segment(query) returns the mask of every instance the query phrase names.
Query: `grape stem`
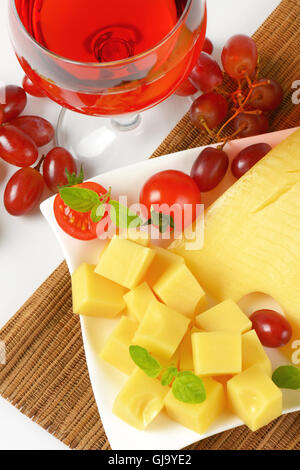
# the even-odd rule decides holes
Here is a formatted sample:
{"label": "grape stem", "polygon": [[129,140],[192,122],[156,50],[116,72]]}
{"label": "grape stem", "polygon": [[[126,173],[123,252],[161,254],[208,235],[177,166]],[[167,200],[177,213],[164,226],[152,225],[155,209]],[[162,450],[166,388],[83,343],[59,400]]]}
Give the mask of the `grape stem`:
{"label": "grape stem", "polygon": [[[262,82],[257,82],[258,74],[258,66],[254,82],[246,73],[243,79],[237,79],[237,89],[230,95],[234,104],[236,105],[233,109],[234,113],[220,128],[216,135],[217,140],[220,140],[220,137],[224,129],[241,113],[248,114],[261,115],[263,111],[259,110],[246,110],[245,107],[248,103],[252,95],[255,88],[266,85],[270,84],[270,80],[266,80]],[[230,140],[243,130],[244,126],[242,128],[238,129],[238,131],[231,135]],[[243,91],[244,83],[245,82],[248,88],[248,93],[245,95]]]}

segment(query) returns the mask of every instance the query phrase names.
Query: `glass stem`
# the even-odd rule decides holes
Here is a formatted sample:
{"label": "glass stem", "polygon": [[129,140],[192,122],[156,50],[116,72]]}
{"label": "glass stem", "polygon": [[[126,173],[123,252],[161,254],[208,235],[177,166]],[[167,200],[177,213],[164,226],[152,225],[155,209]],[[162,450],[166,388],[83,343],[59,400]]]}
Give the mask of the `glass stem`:
{"label": "glass stem", "polygon": [[128,115],[114,117],[111,120],[112,125],[118,129],[120,131],[127,131],[132,130],[136,128],[140,125],[141,121],[141,115],[139,114],[126,114]]}

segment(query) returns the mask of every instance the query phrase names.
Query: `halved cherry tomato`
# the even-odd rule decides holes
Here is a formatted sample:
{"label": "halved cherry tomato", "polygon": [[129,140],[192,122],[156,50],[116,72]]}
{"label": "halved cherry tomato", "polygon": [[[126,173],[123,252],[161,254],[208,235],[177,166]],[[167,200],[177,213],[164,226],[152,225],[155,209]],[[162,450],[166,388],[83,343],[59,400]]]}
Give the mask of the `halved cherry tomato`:
{"label": "halved cherry tomato", "polygon": [[142,188],[140,195],[141,213],[145,212],[145,207],[147,212],[144,216],[150,218],[151,208],[158,212],[172,216],[174,220],[176,230],[181,230],[190,225],[197,217],[199,207],[196,205],[201,204],[201,194],[194,180],[188,175],[180,171],[174,170],[167,170],[158,173],[149,178]]}
{"label": "halved cherry tomato", "polygon": [[[58,193],[54,201],[54,212],[57,222],[63,231],[74,238],[85,241],[94,239],[101,234],[99,234],[97,228],[97,223],[93,222],[90,217],[90,212],[84,213],[78,212],[71,209],[65,204]],[[74,186],[96,191],[100,195],[106,194],[107,190],[99,184],[92,182],[85,182]],[[104,225],[102,232],[107,230],[108,226]]]}

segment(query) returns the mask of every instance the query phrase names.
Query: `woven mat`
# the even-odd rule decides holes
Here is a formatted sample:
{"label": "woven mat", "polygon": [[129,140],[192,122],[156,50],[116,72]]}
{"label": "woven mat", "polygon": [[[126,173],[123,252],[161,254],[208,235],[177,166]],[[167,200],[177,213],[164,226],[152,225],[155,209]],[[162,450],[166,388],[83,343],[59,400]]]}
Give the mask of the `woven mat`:
{"label": "woven mat", "polygon": [[[4,327],[0,333],[0,339],[6,342],[7,356],[7,365],[0,365],[0,394],[26,415],[73,449],[110,449],[109,444],[102,426],[89,380],[78,317],[72,314],[71,305],[71,289],[70,278],[66,264],[62,263]],[[300,79],[299,60],[300,30],[300,2],[296,0],[284,0],[254,35],[261,54],[261,65],[263,75],[277,79],[285,88],[285,100],[280,110],[272,119],[272,130],[298,126],[300,122],[300,107],[292,104],[291,96],[293,91],[291,87],[294,80]],[[256,433],[251,433],[245,426],[211,437],[193,445],[188,449],[300,449],[300,413],[294,413],[287,416],[283,416]],[[205,144],[206,140],[190,123],[189,119],[186,115],[156,151],[152,157]]]}

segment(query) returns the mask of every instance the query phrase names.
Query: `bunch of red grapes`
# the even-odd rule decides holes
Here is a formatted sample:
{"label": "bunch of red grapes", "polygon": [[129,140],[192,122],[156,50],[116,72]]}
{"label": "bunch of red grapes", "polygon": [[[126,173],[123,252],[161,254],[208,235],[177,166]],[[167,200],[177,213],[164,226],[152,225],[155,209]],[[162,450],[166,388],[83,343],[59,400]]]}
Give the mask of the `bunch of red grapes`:
{"label": "bunch of red grapes", "polygon": [[37,162],[39,157],[39,148],[50,143],[54,137],[54,129],[51,123],[42,117],[29,115],[21,115],[27,103],[27,97],[26,92],[36,97],[44,97],[43,92],[34,85],[28,78],[24,77],[23,88],[10,84],[0,91],[5,98],[5,103],[0,105],[0,155],[3,160],[12,165],[20,167],[9,180],[4,191],[4,204],[7,211],[12,215],[17,216],[25,214],[37,206],[46,186],[55,193],[59,187],[68,183],[66,169],[73,178],[76,171],[76,164],[74,159],[68,151],[60,147],[55,147],[42,157],[35,167],[30,166]]}
{"label": "bunch of red grapes", "polygon": [[[283,91],[279,83],[274,80],[258,77],[258,50],[253,39],[245,35],[235,35],[229,39],[223,48],[222,55],[223,72],[218,64],[210,55],[214,47],[208,39],[204,45],[204,50],[200,55],[195,66],[187,80],[177,89],[177,94],[187,96],[202,91],[202,95],[195,99],[190,110],[191,122],[200,129],[206,131],[219,142],[222,132],[229,123],[233,124],[234,133],[231,137],[247,137],[267,132],[269,127],[268,113],[275,110],[281,103],[283,99]],[[229,77],[236,89],[232,92],[225,92],[220,88],[224,81],[225,73]],[[231,115],[218,131],[214,132],[227,117],[229,110],[231,110]]]}
{"label": "bunch of red grapes", "polygon": [[[191,175],[197,184],[201,192],[206,192],[215,188],[223,179],[229,166],[229,159],[227,154],[224,150],[226,143],[235,137],[247,137],[266,133],[269,128],[268,114],[280,106],[283,99],[283,90],[279,83],[271,79],[259,78],[258,53],[256,45],[253,39],[244,35],[235,35],[229,39],[223,48],[222,55],[223,72],[218,64],[210,55],[214,49],[210,40],[206,39],[203,51],[200,55],[195,66],[187,80],[181,84],[176,93],[181,96],[189,96],[201,91],[202,95],[195,99],[190,109],[190,115],[192,123],[201,130],[206,132],[216,141],[220,141],[223,130],[231,123],[234,131],[229,137],[225,138],[223,143],[217,147],[207,147],[200,153],[191,170]],[[262,142],[250,146],[242,150],[232,161],[231,170],[234,177],[240,178],[272,149],[269,144]],[[227,92],[221,89],[226,74],[229,78],[235,91]],[[225,121],[228,114],[231,109],[231,116]],[[216,131],[215,131],[223,122],[225,123]]]}

